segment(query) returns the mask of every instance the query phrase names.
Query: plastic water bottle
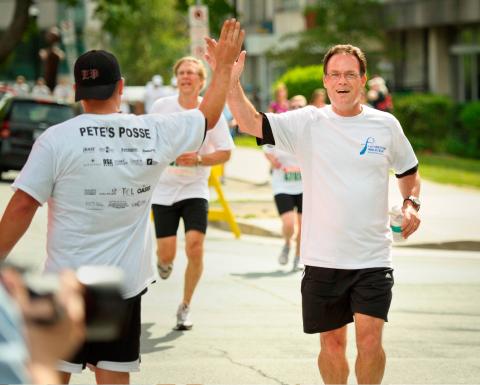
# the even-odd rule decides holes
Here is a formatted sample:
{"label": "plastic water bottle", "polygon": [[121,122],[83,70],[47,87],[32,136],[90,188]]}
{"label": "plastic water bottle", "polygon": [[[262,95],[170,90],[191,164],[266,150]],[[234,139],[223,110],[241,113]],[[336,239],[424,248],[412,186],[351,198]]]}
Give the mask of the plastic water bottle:
{"label": "plastic water bottle", "polygon": [[390,225],[392,233],[393,239],[394,241],[399,242],[405,241],[405,240],[402,236],[402,227],[401,227],[403,219],[403,214],[401,209],[400,206],[393,206],[390,211],[389,213],[390,219]]}

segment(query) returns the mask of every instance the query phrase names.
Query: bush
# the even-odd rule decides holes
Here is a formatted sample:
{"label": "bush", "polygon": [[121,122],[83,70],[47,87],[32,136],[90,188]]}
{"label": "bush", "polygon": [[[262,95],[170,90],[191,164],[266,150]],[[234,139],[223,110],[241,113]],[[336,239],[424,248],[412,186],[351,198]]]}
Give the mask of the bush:
{"label": "bush", "polygon": [[445,144],[455,124],[454,118],[455,106],[453,101],[448,97],[439,95],[423,94],[418,93],[404,96],[398,96],[394,98],[394,114],[400,122],[405,133],[416,150],[431,150],[436,152],[445,150]]}
{"label": "bush", "polygon": [[463,135],[464,143],[463,156],[480,158],[480,102],[472,102],[464,105],[460,113],[461,132]]}
{"label": "bush", "polygon": [[289,98],[300,94],[306,97],[307,101],[310,101],[313,91],[318,88],[323,88],[323,65],[311,65],[313,66],[298,67],[294,67],[283,74],[273,85],[274,90],[279,83],[283,83],[287,86]]}

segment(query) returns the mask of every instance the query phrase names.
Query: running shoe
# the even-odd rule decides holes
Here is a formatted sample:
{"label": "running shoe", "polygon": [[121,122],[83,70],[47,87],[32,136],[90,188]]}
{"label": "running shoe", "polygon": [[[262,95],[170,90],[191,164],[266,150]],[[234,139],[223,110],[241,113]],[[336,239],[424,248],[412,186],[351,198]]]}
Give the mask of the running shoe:
{"label": "running shoe", "polygon": [[181,303],[177,311],[177,326],[176,324],[175,330],[183,331],[184,330],[188,330],[192,329],[193,325],[193,324],[190,320],[189,314],[190,310],[189,306],[183,303]]}
{"label": "running shoe", "polygon": [[294,257],[293,264],[293,269],[291,270],[296,271],[302,268],[299,266],[300,260],[300,255],[299,257],[298,255]]}
{"label": "running shoe", "polygon": [[162,265],[161,263],[157,263],[157,267],[159,275],[162,279],[167,279],[170,275],[173,269],[173,263],[170,263],[166,265]]}
{"label": "running shoe", "polygon": [[280,265],[285,265],[288,263],[288,259],[290,248],[289,246],[285,244],[279,256],[278,261]]}

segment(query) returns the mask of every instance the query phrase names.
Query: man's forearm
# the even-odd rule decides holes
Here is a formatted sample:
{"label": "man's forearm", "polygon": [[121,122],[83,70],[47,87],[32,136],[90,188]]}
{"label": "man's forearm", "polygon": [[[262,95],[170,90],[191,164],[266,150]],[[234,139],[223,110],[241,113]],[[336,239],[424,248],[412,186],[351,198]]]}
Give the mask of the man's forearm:
{"label": "man's forearm", "polygon": [[401,194],[403,198],[407,198],[408,196],[412,195],[419,198],[420,192],[421,180],[418,172],[414,173],[416,174],[408,175],[398,179],[398,183]]}
{"label": "man's forearm", "polygon": [[255,108],[246,96],[239,81],[234,87],[232,87],[228,95],[227,102],[231,112],[238,124],[240,131],[259,138],[262,138],[262,116]]}
{"label": "man's forearm", "polygon": [[222,164],[226,162],[230,159],[231,151],[229,150],[221,150],[208,154],[202,155],[201,158],[202,160],[201,165],[204,166],[210,166]]}
{"label": "man's forearm", "polygon": [[213,73],[212,80],[207,90],[199,107],[199,109],[204,115],[207,120],[207,128],[210,129],[216,125],[224,108],[230,81],[232,65],[225,65]]}
{"label": "man's forearm", "polygon": [[11,199],[6,209],[0,222],[0,260],[5,259],[12,249],[28,228],[39,205],[40,204],[27,194],[20,190],[17,190]]}

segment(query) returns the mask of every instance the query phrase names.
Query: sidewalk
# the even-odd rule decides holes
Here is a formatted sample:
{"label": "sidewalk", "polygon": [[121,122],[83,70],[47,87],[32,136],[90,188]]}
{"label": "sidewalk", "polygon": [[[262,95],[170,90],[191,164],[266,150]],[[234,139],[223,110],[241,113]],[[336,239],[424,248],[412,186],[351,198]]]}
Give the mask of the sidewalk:
{"label": "sidewalk", "polygon": [[[480,251],[480,190],[471,189],[439,184],[423,180],[421,192],[422,207],[421,212],[422,224],[419,230],[406,242],[397,245],[408,246],[462,250]],[[225,167],[225,176],[224,193],[230,204],[243,233],[248,234],[281,237],[281,224],[276,211],[270,186],[269,165],[262,152],[256,149],[237,147],[232,153],[231,159]],[[401,201],[401,197],[397,187],[396,178],[392,176],[390,182],[389,201],[391,206]],[[220,224],[223,228],[227,227]]]}

